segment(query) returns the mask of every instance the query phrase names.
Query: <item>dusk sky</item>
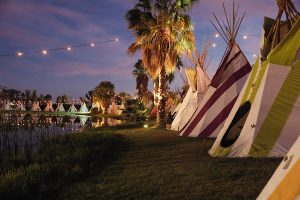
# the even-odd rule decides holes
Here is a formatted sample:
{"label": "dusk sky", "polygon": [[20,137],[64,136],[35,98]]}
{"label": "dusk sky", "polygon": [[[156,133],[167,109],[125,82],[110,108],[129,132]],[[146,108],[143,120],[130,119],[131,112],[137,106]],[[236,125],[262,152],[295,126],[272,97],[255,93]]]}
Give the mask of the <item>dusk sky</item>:
{"label": "dusk sky", "polygon": [[[29,89],[35,89],[40,93],[56,96],[64,94],[74,97],[84,96],[87,91],[92,89],[101,81],[108,80],[114,83],[117,92],[126,91],[135,94],[135,80],[131,73],[135,62],[139,58],[139,54],[132,56],[127,56],[127,48],[133,41],[132,34],[127,28],[127,24],[124,18],[125,13],[134,6],[135,0],[16,0],[0,0],[0,54],[14,54],[18,51],[26,52],[22,57],[12,56],[0,56],[0,86],[3,86],[20,90]],[[263,16],[275,17],[277,13],[276,0],[240,0],[235,2],[240,4],[240,14],[245,10],[247,13],[238,35],[237,41],[252,65],[254,59],[253,54],[258,54],[258,50]],[[225,47],[224,41],[220,38],[214,38],[215,31],[208,20],[214,11],[218,16],[223,17],[222,2],[228,2],[227,6],[231,6],[232,1],[218,0],[201,0],[190,12],[194,23],[196,39],[200,46],[204,37],[216,43],[216,47],[209,49],[209,57],[213,57],[208,71],[211,77],[218,66]],[[110,42],[97,45],[93,48],[89,47],[73,48],[71,52],[64,50],[50,52],[45,56],[40,53],[26,53],[40,50],[64,47],[71,45],[88,44],[92,42],[113,40],[120,37],[119,42]],[[177,73],[177,78],[170,88],[181,87],[182,82]],[[293,0],[297,8],[300,9],[300,0]],[[245,34],[249,36],[247,40],[242,39]]]}

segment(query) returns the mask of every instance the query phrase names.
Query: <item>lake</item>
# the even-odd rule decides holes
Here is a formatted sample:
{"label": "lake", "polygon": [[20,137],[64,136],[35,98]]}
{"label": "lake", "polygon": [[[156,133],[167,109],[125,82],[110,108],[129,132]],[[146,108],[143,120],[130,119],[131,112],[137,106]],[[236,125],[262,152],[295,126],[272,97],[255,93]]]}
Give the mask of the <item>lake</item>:
{"label": "lake", "polygon": [[40,143],[44,140],[46,140],[55,136],[70,134],[75,132],[79,132],[86,128],[94,128],[106,126],[115,126],[120,124],[123,122],[121,120],[110,118],[92,117],[84,115],[54,115],[32,114],[5,114],[0,114],[0,166],[7,159],[16,158],[19,156],[24,156],[24,154],[29,154],[31,157],[38,148]]}

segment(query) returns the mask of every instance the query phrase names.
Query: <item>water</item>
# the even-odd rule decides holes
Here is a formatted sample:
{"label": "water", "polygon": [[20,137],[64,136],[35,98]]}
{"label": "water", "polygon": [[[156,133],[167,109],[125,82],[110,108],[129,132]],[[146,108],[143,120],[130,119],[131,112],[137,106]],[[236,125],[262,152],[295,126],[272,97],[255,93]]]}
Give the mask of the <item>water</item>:
{"label": "water", "polygon": [[42,141],[50,138],[54,136],[70,134],[84,130],[86,128],[108,126],[114,126],[122,123],[122,121],[117,119],[105,118],[90,117],[85,115],[66,115],[62,116],[54,115],[25,114],[0,114],[0,167],[3,160],[8,159],[15,158],[19,156],[23,156],[26,154],[33,155],[37,150]]}

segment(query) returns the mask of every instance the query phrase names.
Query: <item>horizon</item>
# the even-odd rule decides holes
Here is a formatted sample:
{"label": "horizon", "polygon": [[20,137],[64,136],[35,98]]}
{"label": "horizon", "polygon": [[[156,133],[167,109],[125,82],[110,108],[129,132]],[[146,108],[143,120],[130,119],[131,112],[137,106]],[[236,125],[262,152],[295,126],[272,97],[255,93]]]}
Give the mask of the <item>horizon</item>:
{"label": "horizon", "polygon": [[[54,1],[47,0],[42,2],[34,0],[20,1],[14,0],[0,1],[0,54],[15,54],[19,51],[26,52],[48,49],[66,47],[70,45],[87,44],[97,41],[103,42],[92,48],[88,46],[79,48],[75,48],[70,51],[49,51],[46,56],[40,53],[26,54],[20,57],[14,55],[0,57],[0,86],[24,91],[25,89],[36,90],[38,94],[49,94],[55,97],[65,94],[68,96],[77,98],[84,95],[102,81],[111,81],[115,86],[116,92],[125,91],[133,95],[135,91],[135,79],[131,74],[134,64],[139,58],[139,53],[134,56],[127,56],[127,48],[134,41],[133,34],[127,28],[127,23],[124,17],[127,11],[133,7],[135,1],[126,1],[118,0],[95,2],[83,2],[78,0]],[[258,55],[261,28],[264,16],[275,18],[277,11],[277,6],[275,0],[238,0],[240,7],[240,13],[247,12],[236,40],[251,64],[255,61],[254,54]],[[212,57],[212,61],[207,73],[212,77],[217,68],[226,47],[225,42],[220,38],[213,37],[216,32],[208,20],[214,11],[221,19],[223,15],[222,0],[204,0],[197,3],[189,13],[192,18],[195,28],[195,35],[199,49],[204,37],[217,45],[209,49],[208,58]],[[171,88],[178,88],[183,82],[176,71],[176,80],[171,84]],[[296,7],[300,8],[300,1],[294,1]],[[153,87],[150,79],[149,90]],[[248,39],[243,39],[243,35],[247,35]],[[226,6],[231,6],[231,1]],[[104,42],[112,39],[112,42]]]}

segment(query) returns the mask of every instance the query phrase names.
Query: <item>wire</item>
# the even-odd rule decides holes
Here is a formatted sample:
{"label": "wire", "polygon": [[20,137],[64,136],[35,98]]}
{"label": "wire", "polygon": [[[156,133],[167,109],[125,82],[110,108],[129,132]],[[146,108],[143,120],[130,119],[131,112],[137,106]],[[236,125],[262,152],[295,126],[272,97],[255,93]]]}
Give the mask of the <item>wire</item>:
{"label": "wire", "polygon": [[30,55],[39,53],[39,54],[41,53],[45,55],[49,52],[59,51],[66,50],[70,51],[73,48],[87,47],[89,46],[93,47],[97,44],[101,44],[115,42],[119,42],[119,40],[134,38],[134,36],[130,36],[126,37],[116,38],[108,40],[91,42],[91,43],[76,44],[63,47],[60,47],[48,49],[42,49],[30,51],[17,51],[16,53],[12,53],[0,54],[0,57],[13,56],[21,56],[30,54]]}

